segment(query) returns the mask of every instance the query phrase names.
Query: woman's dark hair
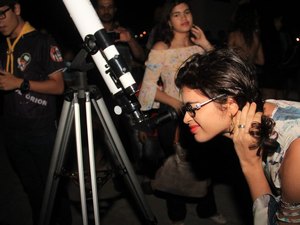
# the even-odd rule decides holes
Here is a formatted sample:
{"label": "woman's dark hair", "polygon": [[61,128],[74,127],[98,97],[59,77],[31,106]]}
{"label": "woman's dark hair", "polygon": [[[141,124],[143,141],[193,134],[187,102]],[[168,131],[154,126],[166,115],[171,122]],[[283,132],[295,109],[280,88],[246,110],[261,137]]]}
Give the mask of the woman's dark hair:
{"label": "woman's dark hair", "polygon": [[[255,73],[255,67],[241,59],[239,55],[234,50],[226,48],[221,48],[210,51],[203,54],[194,54],[186,61],[180,69],[175,80],[176,86],[180,89],[186,87],[199,90],[209,98],[224,94],[233,98],[237,103],[241,110],[248,101],[250,103],[255,102],[257,105],[257,111],[263,112],[263,102],[257,83]],[[254,123],[250,131],[255,138],[257,138],[258,144],[263,151],[263,156],[269,153],[264,150],[268,145],[268,149],[274,150],[277,146],[275,139],[271,139],[274,133],[273,128],[275,124],[271,118],[264,116],[262,116],[261,124]],[[221,98],[217,100],[220,103],[225,103],[226,98]],[[260,149],[258,153],[260,155]]]}
{"label": "woman's dark hair", "polygon": [[178,5],[183,3],[188,5],[190,9],[190,5],[188,0],[167,0],[163,7],[162,11],[161,20],[159,24],[157,25],[154,38],[155,42],[159,41],[163,41],[164,42],[168,45],[170,45],[172,40],[174,36],[172,29],[169,25],[170,16],[171,16],[172,9]]}

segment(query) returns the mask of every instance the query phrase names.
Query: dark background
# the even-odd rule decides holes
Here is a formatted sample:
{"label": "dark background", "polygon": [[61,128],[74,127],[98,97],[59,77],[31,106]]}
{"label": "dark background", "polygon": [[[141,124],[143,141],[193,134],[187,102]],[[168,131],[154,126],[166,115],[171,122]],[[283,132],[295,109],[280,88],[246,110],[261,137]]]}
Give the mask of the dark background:
{"label": "dark background", "polygon": [[[71,18],[62,0],[20,0],[22,7],[22,14],[23,18],[29,21],[34,26],[39,29],[43,29],[52,34],[59,43],[72,47],[77,46],[81,39],[80,35],[75,27]],[[145,30],[150,30],[153,24],[152,21],[154,8],[164,0],[139,1],[135,0],[119,0],[117,3],[119,9],[117,15],[123,26],[130,27],[134,33],[139,33]]]}
{"label": "dark background", "polygon": [[[82,41],[79,33],[74,25],[62,0],[20,0],[22,7],[22,14],[24,18],[30,21],[32,25],[39,29],[43,29],[52,34],[62,47],[71,48],[78,48]],[[144,31],[149,32],[154,24],[153,17],[154,9],[159,5],[163,4],[164,0],[116,0],[118,8],[118,17],[121,22],[122,26],[130,27],[133,32],[138,34]],[[287,23],[294,37],[300,36],[300,25],[299,10],[296,6],[297,1],[291,0],[252,0],[257,6],[262,16],[266,19],[276,14],[283,14],[286,18]],[[233,9],[238,0],[192,0],[194,18],[197,24],[204,26],[205,30],[213,30],[213,27],[205,27],[205,26],[210,26],[211,21],[220,22],[225,19],[219,17],[223,14],[216,11],[216,4],[227,6],[228,5],[233,5],[233,7],[225,7],[224,10]],[[147,36],[139,40],[143,45],[148,37]],[[231,14],[231,11],[226,14]]]}

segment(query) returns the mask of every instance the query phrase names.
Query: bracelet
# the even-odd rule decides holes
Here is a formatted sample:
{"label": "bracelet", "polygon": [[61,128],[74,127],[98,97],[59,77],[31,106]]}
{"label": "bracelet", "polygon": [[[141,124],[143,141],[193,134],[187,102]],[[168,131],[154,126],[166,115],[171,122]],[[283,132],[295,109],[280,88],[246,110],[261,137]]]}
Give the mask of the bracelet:
{"label": "bracelet", "polygon": [[285,202],[281,199],[279,203],[279,209],[277,213],[277,218],[279,221],[291,223],[299,223],[300,221],[300,203],[289,203]]}

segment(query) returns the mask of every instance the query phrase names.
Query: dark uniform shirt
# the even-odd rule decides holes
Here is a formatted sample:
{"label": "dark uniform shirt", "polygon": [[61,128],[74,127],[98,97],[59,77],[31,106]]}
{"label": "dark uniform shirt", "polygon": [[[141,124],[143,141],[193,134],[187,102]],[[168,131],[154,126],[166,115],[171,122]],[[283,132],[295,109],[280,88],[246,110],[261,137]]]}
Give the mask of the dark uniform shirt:
{"label": "dark uniform shirt", "polygon": [[[48,75],[56,71],[63,69],[64,65],[61,53],[54,40],[49,35],[43,34],[37,31],[33,31],[23,35],[19,40],[14,49],[13,55],[14,57],[14,70],[13,74],[18,77],[34,81],[48,80]],[[54,122],[56,117],[56,95],[43,94],[30,91],[23,95],[20,90],[16,88],[16,90],[3,92],[3,112],[7,128],[15,129],[16,128],[23,129],[21,128],[41,130]],[[0,43],[0,58],[3,68],[6,64],[6,53],[8,48],[6,40]]]}

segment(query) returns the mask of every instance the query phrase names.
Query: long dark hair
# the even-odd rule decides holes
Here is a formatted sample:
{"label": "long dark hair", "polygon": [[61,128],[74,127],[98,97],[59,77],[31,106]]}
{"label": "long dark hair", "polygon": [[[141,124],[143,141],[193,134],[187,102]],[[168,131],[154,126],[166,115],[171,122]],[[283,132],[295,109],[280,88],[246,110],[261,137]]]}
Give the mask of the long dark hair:
{"label": "long dark hair", "polygon": [[169,47],[174,36],[172,29],[169,25],[170,16],[171,16],[172,9],[178,5],[183,3],[188,5],[191,10],[191,8],[188,0],[167,0],[163,6],[161,18],[160,23],[157,24],[156,30],[154,36],[154,40],[155,42],[160,41],[164,41],[162,42],[166,43]]}
{"label": "long dark hair", "polygon": [[[248,101],[250,103],[255,102],[257,105],[257,111],[263,112],[264,101],[263,101],[257,84],[254,66],[242,60],[234,50],[225,48],[221,48],[202,54],[193,54],[183,65],[179,71],[175,81],[176,85],[179,89],[186,87],[199,90],[209,98],[224,94],[233,98],[237,103],[241,110]],[[251,128],[249,131],[257,140],[257,144],[255,148],[259,147],[258,156],[262,151],[264,159],[270,152],[272,152],[277,148],[278,144],[274,138],[273,139],[275,122],[270,117],[262,116],[261,124],[253,123]],[[221,98],[216,100],[220,103],[225,103],[227,98]]]}

